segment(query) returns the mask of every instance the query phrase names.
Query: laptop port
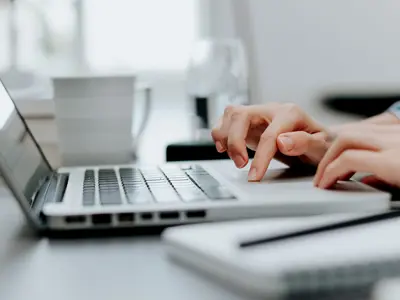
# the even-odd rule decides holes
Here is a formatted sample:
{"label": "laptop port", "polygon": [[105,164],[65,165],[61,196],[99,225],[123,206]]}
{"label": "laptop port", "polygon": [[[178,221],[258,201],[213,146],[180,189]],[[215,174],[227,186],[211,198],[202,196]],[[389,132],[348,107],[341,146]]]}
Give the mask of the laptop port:
{"label": "laptop port", "polygon": [[86,219],[86,217],[81,215],[78,215],[74,216],[69,216],[65,217],[65,222],[68,224],[80,224],[85,223]]}
{"label": "laptop port", "polygon": [[176,211],[172,211],[170,212],[162,212],[159,214],[159,218],[162,220],[172,220],[179,219],[180,214],[178,214],[180,213]]}
{"label": "laptop port", "polygon": [[112,218],[111,214],[99,214],[97,215],[93,215],[92,218],[92,223],[95,225],[110,225],[111,223]]}
{"label": "laptop port", "polygon": [[118,221],[122,223],[130,223],[134,222],[134,214],[132,213],[122,213],[118,214]]}
{"label": "laptop port", "polygon": [[187,211],[186,213],[186,217],[189,219],[204,219],[206,216],[206,211],[204,210],[194,210],[192,211]]}
{"label": "laptop port", "polygon": [[149,221],[153,219],[153,214],[151,213],[141,213],[140,216],[141,220],[145,221]]}

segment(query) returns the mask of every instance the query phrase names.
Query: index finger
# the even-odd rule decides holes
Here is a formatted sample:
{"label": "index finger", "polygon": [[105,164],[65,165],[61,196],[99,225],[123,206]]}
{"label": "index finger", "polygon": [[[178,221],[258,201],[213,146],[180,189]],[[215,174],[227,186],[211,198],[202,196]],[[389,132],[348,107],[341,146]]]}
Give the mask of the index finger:
{"label": "index finger", "polygon": [[277,139],[280,134],[293,131],[297,125],[297,119],[292,115],[283,114],[276,117],[270,124],[261,136],[250,170],[248,177],[248,181],[259,181],[263,178],[270,163],[277,151]]}

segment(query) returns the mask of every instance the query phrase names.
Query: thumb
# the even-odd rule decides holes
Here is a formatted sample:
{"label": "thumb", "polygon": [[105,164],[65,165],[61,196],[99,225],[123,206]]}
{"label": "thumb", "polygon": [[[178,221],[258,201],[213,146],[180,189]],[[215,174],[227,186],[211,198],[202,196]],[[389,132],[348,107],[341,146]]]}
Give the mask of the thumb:
{"label": "thumb", "polygon": [[314,135],[308,133],[303,131],[299,131],[295,132],[285,133],[278,136],[277,145],[280,152],[286,155],[291,156],[297,156],[304,155],[315,143],[315,139]]}
{"label": "thumb", "polygon": [[298,131],[296,132],[285,133],[278,136],[277,143],[278,148],[281,153],[288,156],[305,156],[312,161],[318,163],[323,156],[326,152],[328,146],[326,140],[326,133],[321,132],[313,134],[308,133],[303,131]]}

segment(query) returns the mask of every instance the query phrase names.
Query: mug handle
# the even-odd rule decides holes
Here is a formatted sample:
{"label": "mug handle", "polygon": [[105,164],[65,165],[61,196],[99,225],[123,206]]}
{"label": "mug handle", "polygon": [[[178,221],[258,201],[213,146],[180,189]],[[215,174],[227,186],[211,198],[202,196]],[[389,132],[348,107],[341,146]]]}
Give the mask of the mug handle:
{"label": "mug handle", "polygon": [[138,131],[133,136],[133,153],[135,160],[137,157],[137,148],[139,144],[139,140],[140,140],[146,128],[150,115],[152,104],[152,98],[153,90],[151,86],[147,83],[138,83],[137,87],[135,88],[135,92],[143,92],[144,94],[144,102],[145,100],[142,117]]}

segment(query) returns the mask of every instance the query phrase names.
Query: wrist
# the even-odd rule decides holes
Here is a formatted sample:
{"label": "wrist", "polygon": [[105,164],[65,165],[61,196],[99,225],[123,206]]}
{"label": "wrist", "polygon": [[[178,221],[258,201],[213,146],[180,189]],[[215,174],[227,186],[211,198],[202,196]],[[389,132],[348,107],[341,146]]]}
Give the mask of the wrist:
{"label": "wrist", "polygon": [[387,111],[381,114],[370,118],[363,121],[365,123],[367,123],[379,125],[389,125],[400,124],[400,120],[396,115],[389,111]]}
{"label": "wrist", "polygon": [[329,128],[329,132],[336,134],[338,134],[346,131],[352,128],[364,125],[372,124],[373,125],[391,125],[400,124],[400,120],[397,116],[392,113],[388,111],[378,115],[361,121],[350,123],[340,125],[332,126]]}

